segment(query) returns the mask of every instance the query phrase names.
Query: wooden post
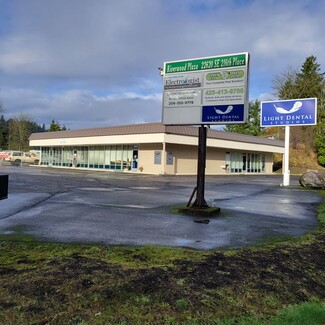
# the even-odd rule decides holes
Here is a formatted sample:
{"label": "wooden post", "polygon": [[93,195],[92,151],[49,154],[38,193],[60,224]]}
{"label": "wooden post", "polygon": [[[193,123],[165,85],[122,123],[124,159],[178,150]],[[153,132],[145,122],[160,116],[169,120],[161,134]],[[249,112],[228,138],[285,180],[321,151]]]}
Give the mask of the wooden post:
{"label": "wooden post", "polygon": [[203,125],[202,124],[199,128],[198,151],[198,158],[197,181],[197,188],[196,195],[197,193],[196,199],[192,206],[192,207],[201,208],[206,208],[210,207],[206,203],[204,195],[205,187],[205,178],[206,156],[206,150],[207,132],[207,128]]}

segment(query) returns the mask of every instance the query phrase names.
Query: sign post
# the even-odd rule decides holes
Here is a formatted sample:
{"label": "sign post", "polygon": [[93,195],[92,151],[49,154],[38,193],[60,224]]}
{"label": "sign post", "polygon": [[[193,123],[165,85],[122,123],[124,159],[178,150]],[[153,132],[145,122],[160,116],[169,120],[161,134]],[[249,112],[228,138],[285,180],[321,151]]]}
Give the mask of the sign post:
{"label": "sign post", "polygon": [[266,101],[261,103],[261,127],[278,127],[285,126],[285,151],[283,160],[283,186],[290,186],[289,154],[290,144],[290,126],[301,126],[316,125],[317,115],[317,98],[309,98],[305,99],[297,99],[277,101]]}
{"label": "sign post", "polygon": [[199,127],[199,132],[198,153],[198,157],[197,180],[197,195],[196,199],[193,204],[193,207],[203,208],[207,208],[208,206],[205,200],[204,194],[205,188],[205,178],[206,156],[206,148],[207,132],[207,128],[203,125]]}
{"label": "sign post", "polygon": [[163,92],[163,102],[162,123],[166,125],[199,125],[197,186],[196,191],[197,196],[193,206],[197,208],[207,208],[208,206],[204,197],[207,130],[206,125],[217,125],[245,123],[248,115],[248,79],[249,53],[242,53],[176,61],[164,63],[163,76],[164,89]]}
{"label": "sign post", "polygon": [[289,186],[290,184],[290,178],[289,161],[290,143],[290,126],[286,125],[285,128],[285,148],[283,168],[283,186]]}

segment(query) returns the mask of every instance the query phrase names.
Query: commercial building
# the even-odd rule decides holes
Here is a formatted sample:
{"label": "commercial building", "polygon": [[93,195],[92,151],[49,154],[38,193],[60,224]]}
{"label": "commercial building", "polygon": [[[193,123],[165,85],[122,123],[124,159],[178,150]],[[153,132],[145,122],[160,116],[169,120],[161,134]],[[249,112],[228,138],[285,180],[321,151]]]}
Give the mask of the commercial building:
{"label": "commercial building", "polygon": [[[132,125],[61,131],[55,132],[33,133],[30,137],[30,146],[40,150],[40,165],[49,166],[96,169],[112,171],[139,172],[152,174],[185,175],[193,175],[197,173],[197,158],[198,128],[189,126],[167,126],[160,123],[149,123]],[[272,173],[273,159],[273,153],[284,154],[284,142],[280,141],[209,129],[207,135],[207,146],[206,175],[213,175],[231,173]]]}

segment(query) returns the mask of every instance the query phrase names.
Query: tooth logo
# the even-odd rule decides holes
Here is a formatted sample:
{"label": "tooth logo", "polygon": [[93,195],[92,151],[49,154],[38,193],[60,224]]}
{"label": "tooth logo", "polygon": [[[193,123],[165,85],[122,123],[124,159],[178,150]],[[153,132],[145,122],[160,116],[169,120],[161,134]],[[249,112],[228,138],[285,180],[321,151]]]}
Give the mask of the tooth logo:
{"label": "tooth logo", "polygon": [[215,112],[218,114],[220,114],[224,115],[230,113],[233,109],[234,107],[230,105],[230,106],[227,107],[226,111],[224,111],[224,112],[220,110],[215,108]]}
{"label": "tooth logo", "polygon": [[301,109],[302,106],[302,102],[300,101],[296,101],[291,109],[289,110],[283,109],[285,108],[277,107],[274,103],[274,106],[277,112],[281,114],[290,114],[295,112]]}

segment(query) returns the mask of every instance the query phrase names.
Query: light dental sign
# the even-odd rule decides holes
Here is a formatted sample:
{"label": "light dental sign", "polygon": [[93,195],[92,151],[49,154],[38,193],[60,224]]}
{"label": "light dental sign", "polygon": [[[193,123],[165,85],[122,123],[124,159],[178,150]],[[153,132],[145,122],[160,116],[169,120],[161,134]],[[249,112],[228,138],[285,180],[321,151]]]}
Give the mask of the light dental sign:
{"label": "light dental sign", "polygon": [[316,125],[317,113],[317,98],[310,98],[306,99],[295,99],[291,100],[271,101],[261,102],[261,127],[290,126],[297,126]]}
{"label": "light dental sign", "polygon": [[164,75],[163,106],[162,123],[168,125],[193,124],[218,124],[241,123],[246,123],[248,107],[248,75],[249,53],[243,53],[171,62],[164,63]]}

